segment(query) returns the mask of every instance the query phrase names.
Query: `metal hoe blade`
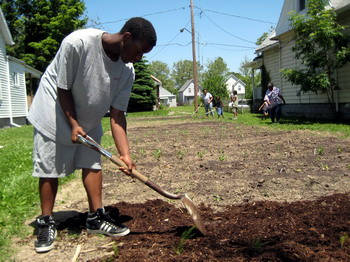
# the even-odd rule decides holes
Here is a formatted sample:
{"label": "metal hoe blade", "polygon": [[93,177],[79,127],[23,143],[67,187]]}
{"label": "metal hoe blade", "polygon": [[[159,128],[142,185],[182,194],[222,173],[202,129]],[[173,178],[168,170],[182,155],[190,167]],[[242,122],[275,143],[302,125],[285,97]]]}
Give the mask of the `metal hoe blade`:
{"label": "metal hoe blade", "polygon": [[202,220],[201,217],[200,213],[198,209],[194,204],[190,198],[185,194],[181,199],[182,202],[188,211],[192,218],[196,226],[200,232],[204,235],[207,233]]}
{"label": "metal hoe blade", "polygon": [[[206,234],[206,230],[199,211],[198,209],[192,201],[187,195],[176,195],[168,192],[163,189],[162,188],[135,169],[133,169],[130,175],[135,178],[136,178],[145,184],[149,187],[163,196],[170,199],[181,200],[184,205],[191,216],[196,226],[200,232],[204,235]],[[126,167],[125,163],[117,157],[112,155],[112,153],[101,147],[98,143],[88,136],[84,138],[80,135],[78,135],[78,139],[80,143],[98,152],[120,167]]]}

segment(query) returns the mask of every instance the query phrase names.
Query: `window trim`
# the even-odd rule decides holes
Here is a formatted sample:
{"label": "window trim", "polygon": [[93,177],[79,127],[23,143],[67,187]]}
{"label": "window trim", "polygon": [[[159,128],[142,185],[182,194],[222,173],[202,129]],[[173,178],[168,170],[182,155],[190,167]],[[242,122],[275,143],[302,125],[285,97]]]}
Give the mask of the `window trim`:
{"label": "window trim", "polygon": [[12,74],[13,79],[13,83],[14,87],[20,87],[20,81],[19,72],[15,71],[13,71]]}

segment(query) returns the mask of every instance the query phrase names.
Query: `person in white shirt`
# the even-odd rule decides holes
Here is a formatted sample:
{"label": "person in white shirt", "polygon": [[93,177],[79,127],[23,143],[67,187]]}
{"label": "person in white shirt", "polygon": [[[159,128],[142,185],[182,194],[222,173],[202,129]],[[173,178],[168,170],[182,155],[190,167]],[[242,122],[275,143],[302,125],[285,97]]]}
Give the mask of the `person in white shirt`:
{"label": "person in white shirt", "polygon": [[126,173],[130,173],[135,166],[131,158],[126,131],[126,119],[124,113],[127,109],[129,99],[135,75],[133,63],[141,60],[144,53],[150,52],[156,44],[156,33],[152,24],[147,20],[139,17],[135,17],[128,20],[119,32],[111,34],[97,29],[84,29],[73,32],[64,39],[55,57],[42,76],[36,95],[30,109],[28,119],[34,125],[34,141],[33,158],[34,166],[33,177],[39,177],[39,189],[41,204],[41,216],[37,218],[38,228],[38,238],[35,242],[35,249],[38,253],[51,251],[57,233],[52,215],[58,186],[58,178],[70,175],[77,169],[82,169],[83,183],[88,196],[89,210],[86,226],[89,233],[100,233],[112,236],[123,236],[130,232],[126,226],[114,222],[102,206],[102,183],[101,156],[96,152],[78,143],[77,136],[80,135],[84,137],[88,135],[100,143],[102,135],[101,119],[109,109],[111,128],[114,141],[120,155],[120,159],[129,167],[121,170]]}
{"label": "person in white shirt", "polygon": [[208,89],[204,89],[203,91],[204,93],[203,97],[205,110],[207,119],[208,117],[208,115],[214,116],[214,114],[212,108],[213,107],[212,103],[213,97],[207,90]]}

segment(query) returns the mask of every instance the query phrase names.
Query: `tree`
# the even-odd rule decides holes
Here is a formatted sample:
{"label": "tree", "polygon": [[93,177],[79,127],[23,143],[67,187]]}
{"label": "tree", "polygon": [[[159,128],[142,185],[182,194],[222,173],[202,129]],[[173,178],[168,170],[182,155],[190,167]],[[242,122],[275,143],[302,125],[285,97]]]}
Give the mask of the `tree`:
{"label": "tree", "polygon": [[327,1],[321,0],[308,0],[308,10],[306,15],[302,15],[294,12],[291,16],[291,25],[295,34],[295,44],[293,48],[296,58],[301,60],[302,68],[292,69],[286,69],[282,70],[283,76],[294,85],[300,85],[300,92],[326,93],[330,105],[333,111],[335,111],[334,100],[334,91],[338,88],[334,74],[337,68],[340,68],[350,61],[350,48],[348,47],[349,39],[343,32],[345,27],[338,24],[336,20],[336,14],[334,10],[325,8]]}
{"label": "tree", "polygon": [[[193,79],[193,62],[190,60],[181,60],[173,64],[172,73],[171,71],[171,76],[174,80],[176,90],[177,89],[181,88],[188,80]],[[198,82],[200,82],[200,73],[202,69],[202,68],[198,61],[197,64]]]}
{"label": "tree", "polygon": [[227,98],[229,94],[228,93],[225,81],[229,71],[227,65],[221,57],[217,57],[214,61],[209,61],[207,65],[207,69],[203,74],[203,79],[202,83],[203,89],[207,89],[214,97],[219,96],[222,98]]}
{"label": "tree", "polygon": [[128,112],[152,111],[154,106],[156,102],[156,96],[155,85],[153,80],[150,75],[151,74],[148,68],[147,61],[143,59],[139,62],[134,64],[135,72],[135,81],[133,85],[128,107]]}
{"label": "tree", "polygon": [[[245,60],[241,62],[239,70],[240,70],[240,74],[234,73],[236,77],[237,77],[241,80],[246,84],[246,89],[245,98],[248,99],[252,99],[253,97],[253,80],[251,76],[252,74],[252,70],[254,70],[250,67],[246,66],[250,61],[249,60],[246,56],[244,59]],[[261,81],[261,73],[259,72],[257,72],[254,77],[254,83],[260,83]]]}
{"label": "tree", "polygon": [[209,61],[207,65],[207,70],[204,72],[203,77],[205,79],[212,76],[221,76],[225,78],[228,76],[229,70],[229,69],[226,62],[220,56],[213,61]]}
{"label": "tree", "polygon": [[220,96],[222,98],[228,98],[229,96],[225,81],[225,78],[222,76],[218,75],[216,76],[211,76],[204,79],[202,84],[203,88],[208,90],[208,92],[212,94],[215,99],[216,96]]}
{"label": "tree", "polygon": [[44,71],[55,55],[63,38],[74,30],[81,28],[86,24],[87,20],[86,18],[81,19],[85,9],[84,1],[80,0],[4,0],[1,5],[7,22],[15,43],[15,45],[7,48],[8,54],[24,61],[29,65],[34,67],[40,71]]}
{"label": "tree", "polygon": [[262,92],[262,96],[264,97],[268,88],[267,87],[268,83],[271,82],[270,74],[269,73],[266,69],[265,65],[262,65],[261,70],[261,82]]}
{"label": "tree", "polygon": [[266,41],[265,40],[271,33],[271,32],[275,30],[275,29],[272,25],[268,32],[264,32],[257,40],[255,44],[259,46],[260,45],[264,42],[262,41]]}
{"label": "tree", "polygon": [[150,63],[148,67],[152,75],[153,75],[162,82],[162,85],[165,89],[174,94],[177,94],[177,89],[174,88],[174,81],[171,79],[170,74],[170,70],[167,64],[163,62],[159,61],[154,61]]}

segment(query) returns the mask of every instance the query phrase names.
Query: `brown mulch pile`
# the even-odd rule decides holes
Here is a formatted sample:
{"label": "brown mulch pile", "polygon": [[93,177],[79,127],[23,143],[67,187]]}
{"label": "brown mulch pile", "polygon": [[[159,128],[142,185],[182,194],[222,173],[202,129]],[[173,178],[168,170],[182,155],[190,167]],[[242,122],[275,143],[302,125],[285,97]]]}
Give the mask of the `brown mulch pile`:
{"label": "brown mulch pile", "polygon": [[128,236],[116,239],[113,256],[99,258],[91,261],[234,261],[350,261],[350,196],[346,194],[337,194],[320,198],[315,201],[304,201],[289,203],[267,202],[259,202],[227,207],[225,211],[214,213],[210,207],[200,206],[202,217],[206,224],[208,233],[205,237],[198,231],[190,229],[193,223],[186,209],[179,209],[162,200],[152,200],[142,204],[119,203],[113,208],[118,207],[120,213],[119,220],[127,225],[133,231]]}

